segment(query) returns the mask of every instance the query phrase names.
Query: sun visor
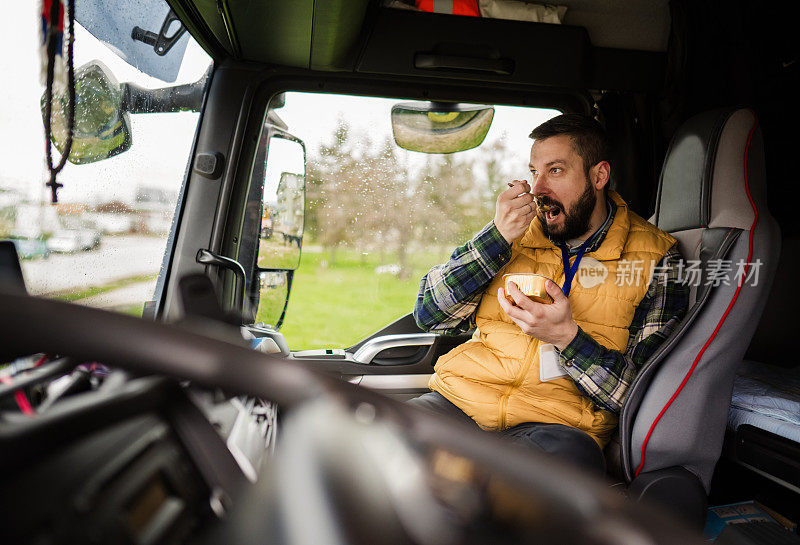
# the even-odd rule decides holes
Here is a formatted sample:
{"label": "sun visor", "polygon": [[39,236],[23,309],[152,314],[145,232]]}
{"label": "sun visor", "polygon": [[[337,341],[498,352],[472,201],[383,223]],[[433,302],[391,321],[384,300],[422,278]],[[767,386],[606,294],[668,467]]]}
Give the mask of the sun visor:
{"label": "sun visor", "polygon": [[170,83],[176,80],[188,44],[189,36],[182,24],[174,15],[169,6],[162,0],[138,0],[134,2],[116,2],[113,9],[108,9],[108,3],[103,0],[83,0],[76,3],[76,21],[127,63],[148,75]]}
{"label": "sun visor", "polygon": [[426,76],[454,79],[469,79],[572,88],[586,88],[591,45],[586,30],[582,27],[426,13],[400,9],[382,8],[377,15],[373,28],[356,68],[357,72],[383,74]]}

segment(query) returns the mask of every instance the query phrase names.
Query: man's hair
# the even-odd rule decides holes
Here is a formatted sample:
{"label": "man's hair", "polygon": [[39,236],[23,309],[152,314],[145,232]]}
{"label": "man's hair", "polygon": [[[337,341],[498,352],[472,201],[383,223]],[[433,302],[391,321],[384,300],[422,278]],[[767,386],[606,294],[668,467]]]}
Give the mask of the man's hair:
{"label": "man's hair", "polygon": [[582,158],[587,177],[591,167],[601,162],[610,160],[610,145],[608,137],[603,127],[594,119],[586,115],[571,113],[557,116],[541,124],[532,131],[529,136],[536,141],[542,140],[559,135],[569,135],[576,153]]}

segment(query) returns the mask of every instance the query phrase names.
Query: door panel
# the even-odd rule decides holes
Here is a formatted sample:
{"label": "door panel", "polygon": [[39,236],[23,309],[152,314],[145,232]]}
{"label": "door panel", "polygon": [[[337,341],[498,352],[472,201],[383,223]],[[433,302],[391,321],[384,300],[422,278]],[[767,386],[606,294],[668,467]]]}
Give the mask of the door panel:
{"label": "door panel", "polygon": [[378,331],[363,341],[347,350],[326,350],[301,352],[294,356],[298,362],[339,376],[346,380],[402,400],[413,398],[428,391],[427,384],[438,358],[469,339],[471,335],[445,336],[423,332],[415,323],[412,315],[408,314]]}
{"label": "door panel", "polygon": [[349,379],[350,382],[379,392],[399,400],[404,401],[417,397],[428,391],[428,382],[433,374],[402,374],[400,375],[368,375],[353,377]]}

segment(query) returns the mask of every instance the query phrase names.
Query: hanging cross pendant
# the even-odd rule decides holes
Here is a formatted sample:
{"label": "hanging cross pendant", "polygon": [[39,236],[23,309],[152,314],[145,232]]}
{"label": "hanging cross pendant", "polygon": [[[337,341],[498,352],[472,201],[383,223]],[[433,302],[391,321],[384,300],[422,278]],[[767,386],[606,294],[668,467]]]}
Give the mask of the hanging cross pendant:
{"label": "hanging cross pendant", "polygon": [[44,184],[51,188],[51,203],[55,205],[58,201],[58,195],[57,193],[59,188],[63,187],[63,184],[56,182],[56,174],[52,172],[49,183]]}

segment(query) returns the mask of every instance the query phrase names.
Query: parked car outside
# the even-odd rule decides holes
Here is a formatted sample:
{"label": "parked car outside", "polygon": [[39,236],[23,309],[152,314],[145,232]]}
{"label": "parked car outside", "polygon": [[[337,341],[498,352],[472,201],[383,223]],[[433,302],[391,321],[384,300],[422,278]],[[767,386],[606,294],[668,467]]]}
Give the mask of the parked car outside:
{"label": "parked car outside", "polygon": [[50,249],[44,239],[40,238],[14,237],[10,239],[15,245],[18,256],[22,259],[31,259],[42,258],[46,259],[50,253]]}
{"label": "parked car outside", "polygon": [[47,241],[47,246],[50,252],[65,253],[70,253],[93,250],[99,247],[101,238],[100,232],[92,229],[80,229],[78,230],[64,230],[54,233]]}

